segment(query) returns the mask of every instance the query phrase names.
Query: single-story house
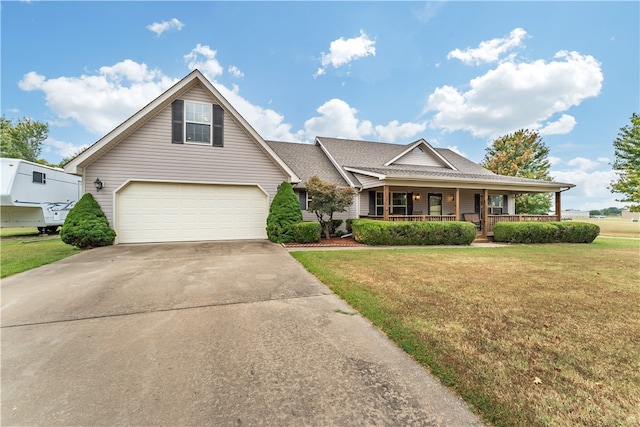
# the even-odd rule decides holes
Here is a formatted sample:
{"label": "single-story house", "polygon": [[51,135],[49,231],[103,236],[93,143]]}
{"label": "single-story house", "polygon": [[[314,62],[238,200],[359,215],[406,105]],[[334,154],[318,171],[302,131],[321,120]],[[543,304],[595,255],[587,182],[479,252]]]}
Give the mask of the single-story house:
{"label": "single-story house", "polygon": [[[321,137],[317,137],[313,144],[265,141],[201,73],[195,70],[65,165],[65,172],[83,176],[84,192],[91,192],[101,206],[117,234],[116,243],[249,239],[266,239],[266,219],[271,201],[283,180],[293,184],[304,212],[309,204],[304,184],[313,174],[338,185],[351,187],[356,194],[353,205],[340,218],[366,217],[383,220],[443,221],[466,220],[476,222],[484,235],[489,235],[496,221],[555,220],[560,218],[562,192],[572,188],[571,184],[502,176],[491,172],[450,150],[435,148],[423,139],[404,145]],[[556,215],[538,216],[514,215],[514,195],[529,192],[556,192]],[[305,213],[306,219],[314,219],[313,214]]]}

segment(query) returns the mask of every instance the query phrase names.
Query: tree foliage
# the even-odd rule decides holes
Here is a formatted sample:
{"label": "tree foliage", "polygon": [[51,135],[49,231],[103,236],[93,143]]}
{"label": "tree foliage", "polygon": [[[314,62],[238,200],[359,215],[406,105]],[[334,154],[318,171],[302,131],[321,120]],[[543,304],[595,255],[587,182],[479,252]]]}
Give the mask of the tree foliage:
{"label": "tree foliage", "polygon": [[295,193],[290,183],[284,181],[278,188],[278,190],[271,204],[269,214],[267,220],[267,236],[272,242],[281,243],[286,243],[295,241],[294,230],[294,225],[302,220],[302,215],[298,198]]}
{"label": "tree foliage", "polygon": [[7,119],[3,116],[0,120],[0,153],[2,157],[22,159],[33,162],[37,162],[42,150],[43,142],[48,138],[48,124],[32,120],[29,118],[23,118],[14,124],[11,120]]}
{"label": "tree foliage", "polygon": [[[548,158],[549,150],[542,140],[538,132],[522,129],[494,140],[491,146],[487,147],[485,155],[481,165],[497,174],[509,176],[552,181],[549,174],[550,166]],[[521,214],[538,214],[547,213],[551,206],[551,194],[546,193],[542,194],[524,194],[516,195],[515,199],[516,213]]]}
{"label": "tree foliage", "polygon": [[86,193],[69,212],[61,229],[60,234],[61,240],[65,243],[75,246],[81,249],[85,249],[110,245],[114,242],[116,235],[115,231],[110,227],[107,219],[100,206],[90,193]]}
{"label": "tree foliage", "polygon": [[611,192],[622,194],[622,198],[617,200],[621,202],[630,202],[640,206],[640,116],[633,112],[631,119],[631,125],[627,125],[621,128],[617,138],[613,143],[616,159],[612,167],[618,175],[617,181],[612,182],[610,188]]}
{"label": "tree foliage", "polygon": [[306,183],[306,188],[311,201],[307,210],[315,213],[319,223],[326,238],[330,238],[333,219],[333,214],[337,212],[345,212],[347,208],[353,202],[354,193],[351,188],[341,188],[336,185],[322,181],[318,176],[312,176]]}

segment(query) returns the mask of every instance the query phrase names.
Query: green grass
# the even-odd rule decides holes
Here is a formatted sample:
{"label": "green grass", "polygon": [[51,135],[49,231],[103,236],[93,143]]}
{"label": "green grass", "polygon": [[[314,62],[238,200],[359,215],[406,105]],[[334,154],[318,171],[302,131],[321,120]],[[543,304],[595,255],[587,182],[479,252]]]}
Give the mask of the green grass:
{"label": "green grass", "polygon": [[601,218],[597,219],[593,218],[576,219],[576,222],[586,222],[595,224],[601,227],[600,235],[610,237],[640,238],[640,222],[633,222],[628,219],[624,219],[617,217],[608,217],[606,218]]}
{"label": "green grass", "polygon": [[336,293],[381,329],[402,348],[461,396],[488,422],[498,425],[556,426],[571,425],[623,426],[640,424],[640,272],[640,241],[633,239],[599,238],[592,244],[519,245],[494,248],[455,248],[298,252],[291,254]]}
{"label": "green grass", "polygon": [[54,262],[80,252],[80,250],[61,241],[58,235],[47,236],[39,237],[37,229],[2,229],[2,239],[0,245],[0,277],[5,277],[22,272],[44,265]]}

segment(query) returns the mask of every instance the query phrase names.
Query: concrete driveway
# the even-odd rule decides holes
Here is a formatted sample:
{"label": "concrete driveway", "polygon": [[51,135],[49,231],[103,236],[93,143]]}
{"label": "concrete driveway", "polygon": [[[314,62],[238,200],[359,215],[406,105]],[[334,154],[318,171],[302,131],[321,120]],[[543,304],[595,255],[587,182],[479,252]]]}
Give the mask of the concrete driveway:
{"label": "concrete driveway", "polygon": [[305,270],[280,246],[263,241],[122,245],[90,250],[56,263],[1,280],[1,425],[204,425],[227,426],[256,425],[437,425],[456,426],[481,424],[466,407],[361,316],[344,314],[354,311]]}

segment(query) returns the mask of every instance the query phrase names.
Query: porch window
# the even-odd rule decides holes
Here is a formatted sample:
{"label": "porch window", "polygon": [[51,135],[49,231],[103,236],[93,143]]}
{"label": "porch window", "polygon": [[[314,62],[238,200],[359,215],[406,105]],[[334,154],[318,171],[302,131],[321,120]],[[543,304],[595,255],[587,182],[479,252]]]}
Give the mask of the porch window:
{"label": "porch window", "polygon": [[503,202],[504,204],[504,196],[500,195],[489,195],[488,206],[488,214],[493,215],[499,215],[503,213],[504,207]]}
{"label": "porch window", "polygon": [[[391,192],[390,209],[390,213],[396,215],[407,215],[407,199],[408,201],[407,193],[395,192]],[[384,196],[383,192],[376,192],[376,215],[380,216],[384,215]]]}

